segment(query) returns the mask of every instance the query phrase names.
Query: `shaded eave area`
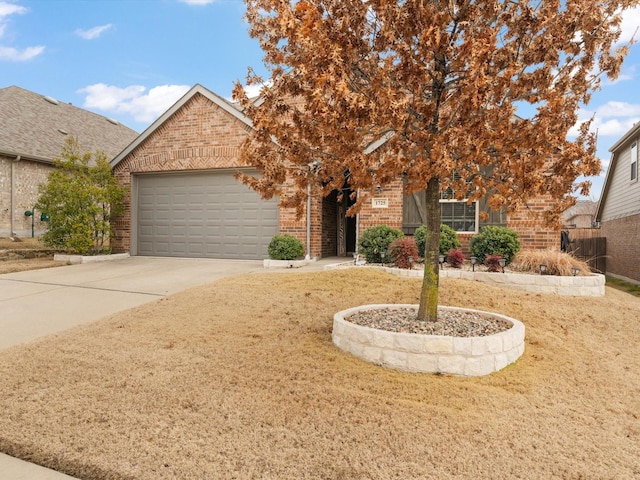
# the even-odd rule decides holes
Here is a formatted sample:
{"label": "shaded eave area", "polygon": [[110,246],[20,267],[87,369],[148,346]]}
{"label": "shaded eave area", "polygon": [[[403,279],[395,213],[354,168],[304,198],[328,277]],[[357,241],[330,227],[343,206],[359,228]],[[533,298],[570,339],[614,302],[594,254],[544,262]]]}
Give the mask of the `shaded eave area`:
{"label": "shaded eave area", "polygon": [[47,164],[53,164],[53,160],[49,158],[42,157],[25,153],[16,152],[14,151],[0,148],[0,156],[10,157],[15,160],[21,160],[32,161]]}

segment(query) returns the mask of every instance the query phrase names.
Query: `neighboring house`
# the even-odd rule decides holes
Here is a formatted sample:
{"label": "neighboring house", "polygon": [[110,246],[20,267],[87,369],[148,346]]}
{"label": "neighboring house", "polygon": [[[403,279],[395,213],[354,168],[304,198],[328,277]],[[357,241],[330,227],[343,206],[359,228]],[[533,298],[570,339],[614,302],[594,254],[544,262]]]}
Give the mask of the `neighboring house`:
{"label": "neighboring house", "polygon": [[600,223],[602,236],[606,237],[607,247],[607,274],[640,284],[640,183],[638,179],[638,145],[640,141],[640,122],[634,125],[627,133],[609,149],[612,154],[596,213],[596,221]]}
{"label": "neighboring house", "polygon": [[573,229],[579,228],[577,229],[593,228],[595,219],[595,215],[597,207],[597,203],[595,201],[587,200],[578,200],[575,205],[572,206],[563,213],[562,218],[564,228]]}
{"label": "neighboring house", "polygon": [[[31,236],[31,218],[25,216],[25,211],[32,210],[39,196],[39,185],[45,182],[53,166],[53,159],[60,157],[66,138],[74,136],[84,151],[102,150],[110,160],[137,137],[137,133],[116,121],[43,95],[14,86],[0,88],[0,236]],[[35,228],[39,234],[46,229],[46,224],[40,221],[40,214],[36,211]]]}
{"label": "neighboring house", "polygon": [[[239,162],[240,147],[252,128],[252,122],[231,103],[200,85],[196,85],[112,161],[113,172],[121,184],[130,187],[125,202],[126,214],[115,222],[114,249],[137,255],[255,259],[267,258],[267,246],[274,234],[290,233],[305,243],[307,255],[312,258],[348,255],[356,250],[357,237],[367,228],[380,224],[400,228],[410,235],[420,224],[420,194],[404,196],[401,178],[366,201],[356,218],[345,217],[346,210],[353,202],[346,191],[340,202],[337,190],[325,198],[310,197],[302,218],[297,218],[294,210],[280,208],[276,198],[266,201],[234,177],[238,171],[253,171]],[[527,210],[508,216],[500,212],[493,213],[487,222],[479,222],[480,205],[442,198],[443,221],[458,230],[464,246],[483,223],[506,225],[519,231],[524,248],[559,248],[560,232],[542,226]],[[530,204],[531,211],[540,211],[553,200],[549,198]]]}

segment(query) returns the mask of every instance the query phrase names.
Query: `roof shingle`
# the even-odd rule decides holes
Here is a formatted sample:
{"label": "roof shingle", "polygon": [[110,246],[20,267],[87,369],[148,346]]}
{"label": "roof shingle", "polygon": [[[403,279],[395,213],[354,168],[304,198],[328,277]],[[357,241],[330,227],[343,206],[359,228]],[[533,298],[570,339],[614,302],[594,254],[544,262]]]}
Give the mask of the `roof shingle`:
{"label": "roof shingle", "polygon": [[103,116],[16,86],[0,88],[0,153],[18,154],[28,158],[47,161],[60,156],[65,140],[69,136],[74,136],[80,144],[83,151],[94,152],[101,149],[110,161],[116,156],[139,135],[136,131]]}

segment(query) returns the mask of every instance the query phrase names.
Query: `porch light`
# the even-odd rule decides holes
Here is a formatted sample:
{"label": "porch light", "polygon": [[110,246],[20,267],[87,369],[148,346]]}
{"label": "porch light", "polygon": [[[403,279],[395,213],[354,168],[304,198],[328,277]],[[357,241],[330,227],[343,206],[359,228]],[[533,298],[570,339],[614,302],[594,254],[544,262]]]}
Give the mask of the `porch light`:
{"label": "porch light", "polygon": [[544,264],[540,264],[539,269],[540,267],[540,274],[542,275],[546,271],[547,265],[543,263]]}
{"label": "porch light", "polygon": [[573,276],[577,276],[580,271],[580,268],[576,267],[573,267],[572,270]]}
{"label": "porch light", "polygon": [[470,259],[472,266],[472,271],[475,272],[475,266],[477,263],[477,257],[473,256],[471,256]]}
{"label": "porch light", "polygon": [[504,273],[504,268],[506,264],[506,259],[502,258],[501,257],[498,261],[500,266],[502,270],[502,273]]}

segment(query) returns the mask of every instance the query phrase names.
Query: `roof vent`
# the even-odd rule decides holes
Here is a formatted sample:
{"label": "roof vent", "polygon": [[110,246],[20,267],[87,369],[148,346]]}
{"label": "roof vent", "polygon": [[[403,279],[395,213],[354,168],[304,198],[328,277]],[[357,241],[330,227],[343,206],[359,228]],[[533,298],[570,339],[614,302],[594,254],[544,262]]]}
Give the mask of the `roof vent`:
{"label": "roof vent", "polygon": [[64,135],[68,135],[68,132],[66,130],[59,128],[58,131],[59,132]]}
{"label": "roof vent", "polygon": [[105,117],[107,121],[115,125],[119,125],[119,122],[117,120],[107,117]]}
{"label": "roof vent", "polygon": [[43,99],[48,102],[54,105],[59,105],[59,101],[52,97],[48,96],[43,96]]}

